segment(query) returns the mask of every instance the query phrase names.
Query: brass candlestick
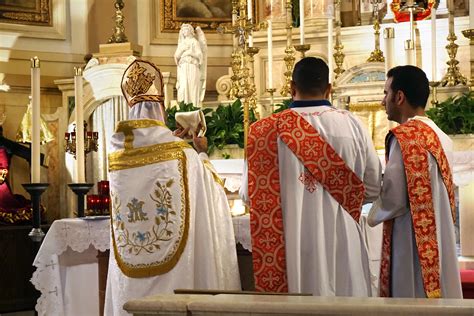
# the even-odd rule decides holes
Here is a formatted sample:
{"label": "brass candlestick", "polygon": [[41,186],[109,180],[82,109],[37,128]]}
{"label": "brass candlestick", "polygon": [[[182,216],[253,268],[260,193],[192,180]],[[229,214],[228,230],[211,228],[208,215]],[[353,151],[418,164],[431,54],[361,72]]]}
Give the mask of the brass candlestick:
{"label": "brass candlestick", "polygon": [[281,96],[290,96],[290,90],[291,78],[294,65],[295,61],[295,52],[294,48],[292,44],[292,0],[286,0],[286,19],[287,41],[287,45],[285,51],[285,56],[284,58],[286,69],[285,73],[284,71],[285,82],[283,86],[280,91]]}
{"label": "brass candlestick", "polygon": [[[248,46],[247,51],[249,66],[249,96],[248,94],[249,108],[251,109],[256,113],[257,104],[256,93],[255,79],[254,62],[254,56],[258,53],[260,49],[256,47],[249,47]],[[258,120],[258,116],[257,114],[257,118]]]}
{"label": "brass candlestick", "polygon": [[128,41],[127,37],[125,34],[124,29],[125,31],[124,24],[124,16],[121,10],[124,8],[124,4],[123,0],[116,0],[114,6],[116,8],[115,15],[115,24],[114,31],[113,35],[109,38],[108,43],[123,43]]}
{"label": "brass candlestick", "polygon": [[370,57],[367,60],[367,62],[384,62],[385,60],[383,53],[380,48],[380,33],[379,14],[379,10],[378,6],[381,2],[381,0],[373,0],[371,1],[374,7],[373,13],[374,17],[374,27],[373,25],[374,30],[375,44],[374,49],[371,53]]}
{"label": "brass candlestick", "polygon": [[447,71],[444,77],[442,78],[441,83],[442,86],[455,86],[460,84],[465,85],[467,84],[467,79],[460,73],[458,65],[460,63],[456,59],[457,52],[458,46],[455,42],[457,38],[454,31],[454,9],[451,1],[448,1],[448,9],[449,33],[447,38],[448,44],[446,48],[450,59],[446,63],[448,66]]}
{"label": "brass candlestick", "polygon": [[301,53],[301,59],[305,58],[305,52],[309,50],[311,46],[309,45],[311,44],[302,44],[298,45],[294,45],[295,50]]}
{"label": "brass candlestick", "polygon": [[336,20],[335,22],[336,30],[336,35],[335,39],[334,52],[333,56],[336,67],[333,71],[335,74],[335,80],[345,71],[342,66],[344,61],[345,55],[343,51],[344,46],[342,45],[341,36],[341,30],[342,24],[341,20],[340,13],[341,0],[336,0],[335,5],[336,12],[335,16]]}
{"label": "brass candlestick", "polygon": [[474,29],[466,29],[468,30],[463,30],[462,33],[465,37],[469,39],[470,41],[469,43],[471,52],[470,56],[470,78],[469,87],[471,91],[474,89],[474,58],[473,54],[474,46]]}
{"label": "brass candlestick", "polygon": [[273,113],[274,107],[274,94],[276,91],[276,89],[274,88],[267,88],[266,91],[267,92],[270,94],[270,105]]}
{"label": "brass candlestick", "polygon": [[438,106],[439,102],[437,98],[437,91],[439,84],[440,86],[440,81],[430,81],[429,84],[432,89],[432,96],[431,105],[434,107]]}

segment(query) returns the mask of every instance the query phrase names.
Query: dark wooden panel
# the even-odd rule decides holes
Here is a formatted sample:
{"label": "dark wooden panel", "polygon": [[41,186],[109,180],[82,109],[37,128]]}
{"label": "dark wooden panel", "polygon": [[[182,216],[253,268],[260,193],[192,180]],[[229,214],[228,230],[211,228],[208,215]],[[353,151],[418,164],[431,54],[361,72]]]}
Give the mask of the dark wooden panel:
{"label": "dark wooden panel", "polygon": [[[33,310],[37,300],[39,293],[30,282],[34,269],[32,265],[38,246],[33,243],[27,235],[31,230],[31,226],[0,226],[0,313],[28,310]],[[46,232],[47,226],[42,228]]]}

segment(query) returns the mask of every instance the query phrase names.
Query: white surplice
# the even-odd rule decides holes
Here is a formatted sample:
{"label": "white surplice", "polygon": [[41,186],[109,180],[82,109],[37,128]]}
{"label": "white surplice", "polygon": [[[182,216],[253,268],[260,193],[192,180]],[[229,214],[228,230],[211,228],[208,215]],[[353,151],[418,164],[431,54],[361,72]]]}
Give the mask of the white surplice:
{"label": "white surplice", "polygon": [[[112,246],[111,249],[106,294],[105,315],[128,315],[123,309],[123,304],[130,300],[156,294],[171,293],[176,289],[204,289],[241,290],[231,214],[225,192],[222,186],[216,182],[215,175],[203,163],[202,158],[207,159],[207,154],[198,154],[193,148],[185,148],[187,179],[189,191],[189,201],[190,207],[188,236],[184,250],[175,266],[168,272],[157,276],[141,278],[134,278],[125,276],[119,267]],[[109,176],[111,189],[123,197],[136,196],[139,200],[149,198],[149,188],[153,188],[154,183],[158,177],[164,177],[165,170],[159,171],[153,164],[137,168],[125,169],[126,173],[119,178],[111,172]],[[159,126],[144,128],[138,128],[133,131],[134,135],[133,147],[137,148],[170,142],[178,142],[182,140],[172,135],[171,131],[165,127]],[[112,152],[123,150],[124,146],[124,134],[116,133],[112,138]],[[148,209],[148,218],[155,211]]]}
{"label": "white surplice", "polygon": [[[405,170],[400,146],[396,138],[392,137],[390,141],[389,159],[385,169],[382,191],[379,199],[369,214],[368,222],[372,226],[394,218],[392,237],[391,272],[391,296],[396,297],[426,297],[424,290],[413,227],[411,213],[409,207],[408,194]],[[441,277],[441,292],[442,298],[462,298],[460,278],[455,241],[455,233],[448,194],[435,158],[429,153],[429,169],[435,216],[437,238],[439,250]],[[427,117],[416,116],[412,119],[420,120],[430,126],[438,136],[449,162],[451,163],[453,145],[451,139],[437,127],[435,123]]]}
{"label": "white surplice", "polygon": [[[305,186],[305,168],[291,150],[279,138],[278,143],[278,152],[281,192],[281,203],[284,221],[284,232],[289,293],[311,293],[316,296],[371,296],[371,283],[367,245],[360,226],[319,183],[308,181]],[[381,179],[381,165],[371,139],[360,121],[349,111],[341,110],[328,106],[292,108],[305,118],[335,150],[339,155],[363,182],[366,189],[364,203],[373,201],[379,196]],[[240,193],[244,201],[248,201],[247,172],[245,169]]]}

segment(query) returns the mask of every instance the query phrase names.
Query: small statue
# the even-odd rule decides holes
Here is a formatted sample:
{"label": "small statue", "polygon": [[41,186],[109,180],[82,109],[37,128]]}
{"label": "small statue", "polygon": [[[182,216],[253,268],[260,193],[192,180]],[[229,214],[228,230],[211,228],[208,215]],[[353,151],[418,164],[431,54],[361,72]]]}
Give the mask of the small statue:
{"label": "small statue", "polygon": [[205,93],[207,70],[207,43],[204,33],[199,26],[196,29],[196,33],[190,24],[183,24],[180,29],[179,36],[178,46],[174,56],[177,67],[177,102],[191,103],[195,106],[199,106],[204,98]]}

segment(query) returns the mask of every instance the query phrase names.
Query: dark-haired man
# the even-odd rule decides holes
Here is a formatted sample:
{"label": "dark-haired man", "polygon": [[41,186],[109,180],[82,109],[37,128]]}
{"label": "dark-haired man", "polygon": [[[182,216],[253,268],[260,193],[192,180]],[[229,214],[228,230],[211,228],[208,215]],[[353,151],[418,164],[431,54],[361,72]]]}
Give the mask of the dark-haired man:
{"label": "dark-haired man", "polygon": [[262,291],[311,293],[318,296],[371,296],[371,289],[368,256],[365,242],[358,224],[362,203],[377,199],[380,189],[381,169],[379,160],[371,140],[360,121],[348,111],[334,108],[328,100],[331,89],[328,79],[328,66],[320,58],[308,57],[295,64],[291,85],[293,101],[289,109],[254,123],[250,129],[248,141],[248,172],[240,191],[244,199],[249,198],[251,215],[252,243],[256,289]]}
{"label": "dark-haired man", "polygon": [[448,159],[452,149],[452,141],[425,114],[424,110],[429,94],[428,79],[422,70],[414,66],[397,66],[388,72],[384,91],[385,95],[383,102],[389,119],[401,124],[389,132],[386,139],[387,164],[385,170],[381,198],[370,212],[368,221],[371,226],[384,222],[384,234],[380,280],[380,295],[395,297],[462,298],[458,263],[456,255],[454,225],[455,212],[453,183]]}

